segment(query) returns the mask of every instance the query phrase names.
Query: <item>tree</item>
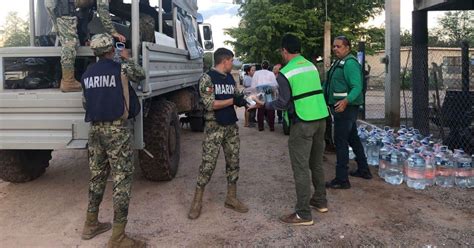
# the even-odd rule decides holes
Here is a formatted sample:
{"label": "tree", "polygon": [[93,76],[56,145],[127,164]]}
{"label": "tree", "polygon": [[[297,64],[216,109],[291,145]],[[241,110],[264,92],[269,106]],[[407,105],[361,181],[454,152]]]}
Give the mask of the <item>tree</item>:
{"label": "tree", "polygon": [[[305,57],[312,58],[323,54],[323,38],[325,15],[325,1],[321,0],[248,0],[242,2],[238,13],[242,18],[238,28],[226,29],[226,33],[236,40],[225,42],[233,46],[237,56],[245,62],[259,62],[266,59],[274,63],[281,63],[281,57],[278,50],[282,36],[288,32],[298,36],[302,42],[302,52]],[[332,35],[344,35],[354,42],[367,34],[369,30],[359,26],[370,18],[381,12],[384,4],[384,0],[350,1],[333,0],[328,2],[328,20],[332,20]],[[376,34],[378,30],[371,30]]]}
{"label": "tree", "polygon": [[439,18],[439,22],[442,27],[436,31],[437,34],[440,38],[443,41],[455,44],[458,46],[462,40],[468,40],[472,45],[474,42],[474,11],[449,11],[443,16]]}
{"label": "tree", "polygon": [[[452,41],[445,40],[441,39],[436,30],[429,30],[428,33],[428,46],[431,47],[459,47],[460,45],[459,43]],[[400,39],[402,48],[404,46],[412,46],[412,34],[410,31],[406,30],[402,31]]]}
{"label": "tree", "polygon": [[9,12],[6,18],[6,22],[3,27],[5,40],[3,45],[4,47],[23,46],[29,46],[29,31],[28,22],[20,17],[19,17],[17,12]]}

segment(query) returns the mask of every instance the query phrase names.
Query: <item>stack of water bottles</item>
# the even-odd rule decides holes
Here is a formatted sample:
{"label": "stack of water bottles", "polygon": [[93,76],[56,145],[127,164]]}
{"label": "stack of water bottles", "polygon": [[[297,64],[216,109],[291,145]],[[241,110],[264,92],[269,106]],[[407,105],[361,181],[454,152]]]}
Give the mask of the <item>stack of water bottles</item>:
{"label": "stack of water bottles", "polygon": [[[474,155],[466,154],[462,149],[449,150],[447,146],[433,141],[431,136],[424,137],[417,129],[409,128],[403,125],[396,131],[387,126],[382,129],[375,127],[369,128],[365,126],[359,126],[358,133],[367,157],[367,161],[370,166],[379,167],[378,175],[390,184],[399,185],[405,181],[408,187],[416,189],[424,189],[429,186],[437,185],[443,187],[450,187],[457,186],[463,188],[474,188],[474,168],[473,161]],[[352,160],[355,156],[350,148],[350,157]]]}

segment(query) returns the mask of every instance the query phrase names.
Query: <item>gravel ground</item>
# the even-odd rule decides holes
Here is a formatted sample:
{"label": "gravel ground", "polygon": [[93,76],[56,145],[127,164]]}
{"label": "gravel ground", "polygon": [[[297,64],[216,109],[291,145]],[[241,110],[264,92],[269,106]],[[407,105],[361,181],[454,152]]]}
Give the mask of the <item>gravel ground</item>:
{"label": "gravel ground", "polygon": [[[287,139],[279,125],[274,133],[241,127],[241,170],[237,195],[251,208],[247,214],[240,214],[224,207],[226,181],[224,173],[225,167],[222,152],[212,179],[205,192],[201,217],[196,220],[187,220],[187,214],[193,195],[201,154],[202,133],[192,133],[187,126],[183,128],[181,138],[181,158],[179,172],[172,182],[151,182],[146,180],[137,168],[134,182],[127,230],[132,236],[146,239],[151,247],[264,247],[268,246],[333,247],[474,247],[474,191],[454,188],[446,189],[435,187],[422,191],[410,190],[406,185],[394,186],[386,184],[376,176],[372,180],[352,179],[352,188],[348,190],[328,190],[329,212],[325,214],[313,212],[315,225],[307,227],[291,227],[278,222],[278,216],[292,212],[295,201],[294,184],[287,149]],[[89,176],[86,150],[74,151],[55,151],[50,166],[42,177],[32,182],[21,184],[0,183],[0,247],[104,247],[111,233],[104,233],[89,241],[80,240],[87,202],[87,181]],[[111,185],[110,181],[101,208],[100,219],[111,221],[113,214]],[[335,156],[328,154],[325,166],[327,181],[334,176]]]}

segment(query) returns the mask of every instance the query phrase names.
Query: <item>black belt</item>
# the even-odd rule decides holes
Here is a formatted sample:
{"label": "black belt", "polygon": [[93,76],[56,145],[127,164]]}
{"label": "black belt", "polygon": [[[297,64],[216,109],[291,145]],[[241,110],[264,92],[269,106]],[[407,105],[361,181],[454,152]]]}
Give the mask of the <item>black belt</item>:
{"label": "black belt", "polygon": [[323,93],[323,90],[321,89],[319,90],[317,90],[308,92],[295,96],[292,97],[292,100],[297,100],[311,96],[321,94]]}

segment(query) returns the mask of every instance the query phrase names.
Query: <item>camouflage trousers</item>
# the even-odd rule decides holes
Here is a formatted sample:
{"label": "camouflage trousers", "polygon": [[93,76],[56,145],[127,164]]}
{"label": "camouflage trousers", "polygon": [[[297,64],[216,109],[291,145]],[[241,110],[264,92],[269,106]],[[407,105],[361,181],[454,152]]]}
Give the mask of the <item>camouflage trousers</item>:
{"label": "camouflage trousers", "polygon": [[[88,212],[98,212],[100,203],[102,201],[109,173],[112,171],[113,187],[114,223],[123,223],[127,221],[128,210],[131,194],[132,176],[134,171],[133,158],[133,152],[131,146],[131,134],[130,130],[122,125],[116,125],[109,123],[93,123],[89,133],[89,164],[91,173],[91,177],[89,183],[89,199]],[[113,123],[121,122],[120,120]]]}
{"label": "camouflage trousers", "polygon": [[139,20],[140,35],[140,39],[143,43],[143,41],[150,42],[154,42],[155,40],[155,22],[154,18],[148,15],[140,13]]}
{"label": "camouflage trousers", "polygon": [[58,37],[62,47],[61,54],[61,64],[63,68],[70,69],[74,69],[74,65],[76,56],[76,49],[79,45],[79,40],[77,32],[77,17],[71,16],[62,16],[58,17],[55,13],[56,5],[57,4],[55,0],[45,0],[45,6],[48,13],[49,14]]}
{"label": "camouflage trousers", "polygon": [[223,126],[214,121],[207,121],[205,125],[205,138],[202,144],[202,163],[199,169],[199,175],[197,181],[197,185],[200,187],[204,187],[209,182],[216,167],[217,159],[220,151],[220,147],[222,146],[224,153],[226,164],[226,174],[228,183],[232,184],[237,182],[239,174],[239,159],[240,141],[238,127],[236,124],[227,126]]}

